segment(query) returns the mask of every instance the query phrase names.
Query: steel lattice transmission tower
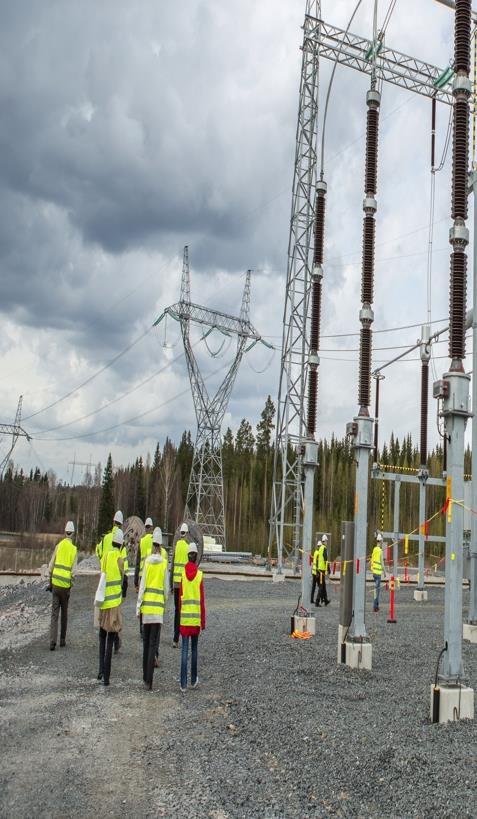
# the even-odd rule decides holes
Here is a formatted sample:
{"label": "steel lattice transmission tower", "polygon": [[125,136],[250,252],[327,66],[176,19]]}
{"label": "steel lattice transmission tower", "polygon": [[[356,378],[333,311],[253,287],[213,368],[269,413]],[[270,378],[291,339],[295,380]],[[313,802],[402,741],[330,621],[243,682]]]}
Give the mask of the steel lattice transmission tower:
{"label": "steel lattice transmission tower", "polygon": [[19,437],[25,437],[30,442],[30,437],[26,431],[22,428],[21,424],[22,406],[23,396],[20,396],[19,399],[14,422],[13,424],[0,424],[0,435],[11,435],[12,438],[9,450],[0,462],[0,477],[3,477],[4,472]]}
{"label": "steel lattice transmission tower", "polygon": [[303,496],[303,467],[308,360],[310,353],[309,333],[310,299],[312,288],[312,259],[317,171],[317,155],[316,148],[318,121],[319,56],[317,29],[321,15],[321,3],[317,0],[307,0],[303,39],[301,76],[289,241],[286,291],[283,322],[282,353],[277,410],[276,438],[269,538],[269,557],[275,542],[280,572],[284,547],[293,545],[296,560],[301,539]]}
{"label": "steel lattice transmission tower", "polygon": [[[251,270],[247,271],[239,318],[190,302],[190,276],[188,246],[184,250],[180,301],[166,309],[156,322],[156,326],[167,315],[177,320],[180,324],[197,421],[197,432],[186,503],[185,515],[191,518],[203,531],[226,546],[221,440],[221,427],[236,376],[244,353],[259,342],[270,348],[249,321]],[[237,337],[237,346],[233,359],[229,363],[227,372],[215,394],[210,397],[196,359],[190,339],[190,323],[207,328],[201,340],[205,339],[213,329],[223,333],[225,337]]]}

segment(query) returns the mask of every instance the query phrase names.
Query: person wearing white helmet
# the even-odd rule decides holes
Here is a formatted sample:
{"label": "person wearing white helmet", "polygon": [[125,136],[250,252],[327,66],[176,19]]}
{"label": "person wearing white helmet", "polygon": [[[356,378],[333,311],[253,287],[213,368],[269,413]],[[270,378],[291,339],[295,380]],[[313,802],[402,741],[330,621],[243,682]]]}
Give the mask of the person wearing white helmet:
{"label": "person wearing white helmet", "polygon": [[[136,592],[138,592],[143,571],[144,563],[146,559],[153,551],[153,522],[151,517],[147,517],[145,521],[145,534],[141,537],[139,545],[137,550],[135,567],[134,582]],[[167,565],[168,556],[166,551],[161,545],[161,554]],[[142,615],[140,615],[140,635],[143,636],[142,619]],[[162,533],[161,535],[161,544],[162,542]]]}
{"label": "person wearing white helmet", "polygon": [[172,566],[171,577],[171,582],[173,587],[175,611],[174,616],[174,624],[173,647],[177,647],[179,640],[179,591],[182,573],[188,560],[188,548],[189,528],[187,523],[183,522],[180,527],[180,536],[174,546],[171,565]]}
{"label": "person wearing white helmet", "polygon": [[198,557],[198,549],[196,543],[192,542],[188,544],[188,560],[182,573],[179,591],[180,633],[182,640],[180,683],[180,691],[185,694],[187,687],[187,671],[189,647],[189,639],[191,644],[191,687],[195,689],[199,683],[197,671],[198,655],[198,641],[201,630],[205,629],[206,612],[205,607],[205,596],[202,571],[198,569],[197,563]]}
{"label": "person wearing white helmet", "polygon": [[312,562],[312,584],[311,597],[310,601],[312,605],[315,602],[314,597],[317,584],[318,580],[318,565],[319,549],[322,545],[322,541],[318,539],[315,549],[313,553]]}
{"label": "person wearing white helmet", "polygon": [[329,566],[327,546],[328,538],[326,534],[322,534],[321,543],[318,550],[317,561],[317,571],[318,593],[316,604],[317,608],[322,604],[326,606],[329,605],[330,601],[327,596],[326,581],[326,574],[329,573]]}
{"label": "person wearing white helmet", "polygon": [[158,659],[160,636],[168,593],[167,556],[162,547],[162,530],[156,526],[152,535],[153,552],[145,558],[138,594],[136,613],[138,617],[142,617],[143,625],[143,678],[144,684],[148,690],[152,690],[154,668],[158,666]]}
{"label": "person wearing white helmet", "polygon": [[48,567],[50,579],[49,589],[52,593],[52,604],[50,628],[50,650],[55,650],[57,641],[59,613],[61,609],[60,647],[66,646],[67,617],[69,597],[77,562],[77,549],[72,540],[75,529],[73,521],[68,521],[65,526],[65,536],[56,546]]}
{"label": "person wearing white helmet", "polygon": [[111,666],[112,650],[122,628],[121,604],[122,600],[122,584],[124,572],[124,561],[120,554],[124,544],[124,536],[121,529],[117,528],[112,536],[112,548],[107,550],[104,554],[101,561],[101,579],[104,584],[105,591],[104,598],[100,605],[99,618],[99,665],[98,680],[103,682],[105,686],[109,686]]}
{"label": "person wearing white helmet", "polygon": [[375,589],[373,604],[373,612],[379,612],[380,592],[381,581],[385,569],[384,564],[383,547],[383,538],[380,532],[376,537],[376,544],[373,549],[370,560],[370,568],[373,578]]}
{"label": "person wearing white helmet", "polygon": [[96,554],[100,562],[106,552],[112,549],[112,537],[117,528],[123,529],[124,520],[122,510],[117,510],[113,518],[113,525],[111,530],[104,535],[96,547]]}

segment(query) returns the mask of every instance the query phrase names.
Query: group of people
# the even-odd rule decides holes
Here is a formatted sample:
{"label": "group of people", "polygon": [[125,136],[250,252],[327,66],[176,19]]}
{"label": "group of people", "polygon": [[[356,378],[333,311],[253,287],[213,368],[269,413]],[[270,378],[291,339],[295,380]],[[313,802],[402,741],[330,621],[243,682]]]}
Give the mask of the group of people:
{"label": "group of people", "polygon": [[[141,538],[137,551],[134,578],[134,583],[137,594],[136,613],[143,642],[143,679],[146,689],[152,690],[154,670],[158,665],[160,636],[169,590],[173,590],[175,608],[173,646],[178,647],[179,635],[182,639],[180,678],[180,689],[183,694],[187,690],[189,643],[191,648],[191,688],[197,688],[198,637],[205,628],[205,597],[202,571],[198,567],[198,549],[196,543],[188,540],[189,530],[186,522],[181,525],[179,537],[173,550],[170,573],[168,567],[168,553],[164,547],[161,528],[153,526],[152,518],[147,518],[145,524],[146,534]],[[95,606],[99,631],[99,664],[98,679],[107,687],[110,683],[112,654],[118,652],[121,646],[120,633],[122,629],[122,603],[128,588],[128,556],[124,536],[122,511],[116,511],[112,528],[96,546],[96,554],[100,562],[100,578],[95,597]],[[66,645],[68,603],[77,562],[77,549],[73,543],[74,525],[72,521],[67,521],[64,537],[56,546],[49,565],[50,589],[52,593],[52,605],[50,631],[50,650],[56,650],[59,615],[61,611],[60,648]]]}
{"label": "group of people", "polygon": [[315,592],[318,585],[316,601],[316,607],[323,605],[327,606],[330,602],[327,595],[326,582],[326,575],[330,573],[330,564],[328,560],[328,554],[327,547],[328,537],[324,533],[321,538],[317,542],[313,555],[312,562],[312,580],[311,603],[315,603]]}
{"label": "group of people", "polygon": [[[328,558],[327,543],[329,538],[324,533],[321,538],[317,542],[313,555],[312,562],[312,580],[311,603],[315,603],[315,591],[316,593],[316,606],[329,605],[330,601],[327,596],[326,581],[326,575],[330,573],[330,564]],[[379,612],[380,592],[382,578],[385,572],[385,568],[383,550],[383,538],[380,532],[376,537],[376,542],[373,548],[370,559],[370,570],[373,576],[374,587],[373,612]]]}

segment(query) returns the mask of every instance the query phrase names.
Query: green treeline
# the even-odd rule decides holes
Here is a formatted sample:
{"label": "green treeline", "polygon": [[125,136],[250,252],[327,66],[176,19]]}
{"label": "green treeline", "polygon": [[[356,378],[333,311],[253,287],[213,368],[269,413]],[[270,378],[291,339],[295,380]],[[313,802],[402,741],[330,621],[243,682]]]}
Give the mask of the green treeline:
{"label": "green treeline", "polygon": [[[125,516],[136,515],[144,519],[148,514],[167,532],[173,532],[182,519],[193,455],[193,438],[188,430],[177,445],[169,439],[157,445],[153,456],[139,457],[129,466],[116,466],[110,454],[104,469],[99,463],[92,474],[87,471],[80,482],[71,486],[58,480],[52,470],[42,474],[38,468],[27,474],[10,464],[0,484],[0,527],[2,531],[60,532],[66,519],[73,519],[77,527],[77,541],[86,550],[110,527],[114,509],[121,508]],[[222,454],[226,516],[227,548],[265,555],[268,547],[268,523],[270,512],[274,453],[275,407],[269,396],[256,426],[243,418],[235,435],[228,429],[224,432]],[[331,532],[331,554],[334,558],[339,552],[341,521],[353,519],[355,472],[353,452],[348,439],[332,436],[330,440],[319,440],[319,467],[316,474],[314,532]],[[369,518],[369,539],[376,529],[393,531],[393,483],[370,479]],[[397,467],[402,471],[418,469],[419,454],[409,435],[400,441],[391,434],[391,439],[383,445],[379,457],[380,465]],[[400,530],[408,533],[418,526],[418,486],[402,483],[400,493]],[[426,513],[429,518],[444,504],[444,489],[429,486]],[[430,454],[428,465],[431,476],[441,476],[443,455],[441,447],[437,447]],[[432,523],[431,534],[444,533],[444,520],[441,514]],[[466,451],[465,471],[470,472],[470,450]]]}

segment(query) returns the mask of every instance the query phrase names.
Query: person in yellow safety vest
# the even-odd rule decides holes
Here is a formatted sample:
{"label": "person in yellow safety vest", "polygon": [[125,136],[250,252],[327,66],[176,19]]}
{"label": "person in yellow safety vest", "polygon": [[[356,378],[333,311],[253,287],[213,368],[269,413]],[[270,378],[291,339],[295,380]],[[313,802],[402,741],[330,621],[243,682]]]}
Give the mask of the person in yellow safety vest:
{"label": "person in yellow safety vest", "polygon": [[[144,563],[146,559],[153,551],[153,521],[149,516],[145,522],[145,535],[142,536],[137,550],[135,567],[134,582],[136,592],[138,592],[143,571]],[[166,549],[161,545],[161,555],[167,566],[168,560],[168,555]],[[140,624],[140,635],[143,636],[143,627],[142,615],[139,616]],[[162,544],[162,532],[161,534],[161,542]]]}
{"label": "person in yellow safety vest", "polygon": [[49,564],[49,574],[50,578],[49,589],[52,593],[52,604],[50,630],[50,650],[55,650],[57,639],[59,613],[61,609],[60,647],[66,646],[67,617],[69,598],[77,561],[77,549],[71,540],[75,530],[73,521],[68,521],[65,526],[65,536],[56,546]]}
{"label": "person in yellow safety vest", "polygon": [[181,537],[177,541],[174,548],[172,558],[171,582],[173,587],[175,612],[174,613],[174,626],[173,647],[177,647],[179,640],[179,589],[183,570],[188,560],[188,552],[189,544],[185,536],[189,534],[189,528],[186,522],[182,522],[180,529],[180,533]]}
{"label": "person in yellow safety vest", "polygon": [[192,542],[188,546],[188,561],[182,572],[179,595],[180,631],[182,642],[180,682],[180,691],[185,694],[187,687],[187,671],[189,638],[191,642],[191,687],[196,688],[199,683],[197,672],[198,648],[198,641],[201,630],[205,630],[205,596],[203,580],[203,573],[197,568],[198,552],[197,545]]}
{"label": "person in yellow safety vest", "polygon": [[158,666],[158,659],[160,636],[168,593],[167,558],[163,556],[162,541],[162,530],[156,526],[152,535],[153,552],[145,558],[139,589],[136,610],[137,616],[142,618],[143,624],[143,680],[146,688],[152,691],[154,668]]}
{"label": "person in yellow safety vest", "polygon": [[99,619],[99,665],[98,680],[103,682],[106,687],[110,684],[110,678],[112,651],[116,636],[118,637],[122,627],[121,605],[122,599],[122,583],[124,572],[124,562],[121,556],[124,538],[122,530],[117,528],[112,537],[112,548],[105,552],[101,561],[101,572],[105,582],[105,590],[104,601],[100,604]]}
{"label": "person in yellow safety vest", "polygon": [[380,587],[382,578],[385,569],[384,564],[383,548],[382,547],[383,540],[382,535],[378,532],[376,539],[376,544],[373,549],[370,560],[370,569],[373,576],[375,590],[373,604],[373,612],[379,612]]}
{"label": "person in yellow safety vest", "polygon": [[101,540],[96,546],[96,554],[100,563],[104,554],[104,553],[112,549],[112,536],[118,527],[122,530],[124,521],[122,510],[117,510],[113,519],[113,526],[110,532],[106,533]]}
{"label": "person in yellow safety vest", "polygon": [[322,544],[321,540],[318,540],[315,549],[313,553],[312,562],[312,578],[311,603],[312,604],[315,602],[314,597],[318,579],[318,559],[319,549]]}
{"label": "person in yellow safety vest", "polygon": [[328,538],[326,534],[322,534],[321,545],[318,550],[317,563],[318,595],[316,605],[318,608],[323,603],[326,607],[330,602],[327,595],[326,582],[326,575],[330,570],[328,558],[327,545]]}

